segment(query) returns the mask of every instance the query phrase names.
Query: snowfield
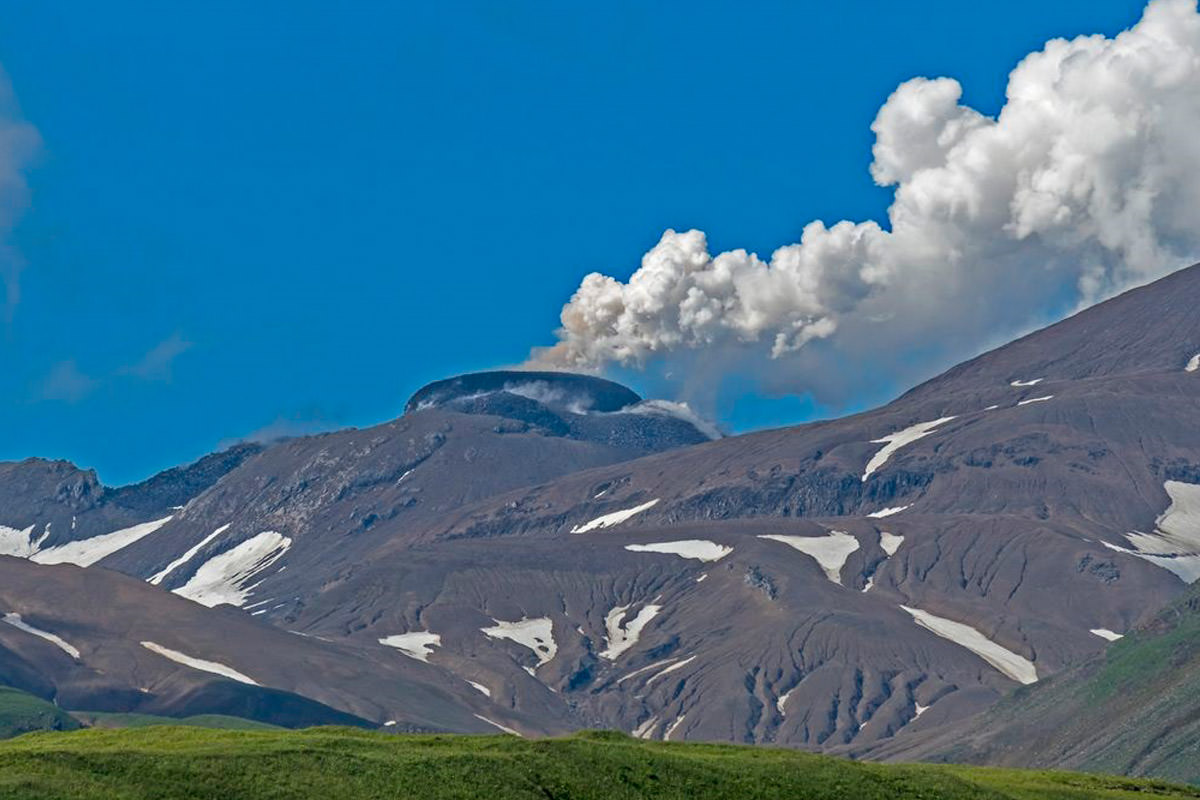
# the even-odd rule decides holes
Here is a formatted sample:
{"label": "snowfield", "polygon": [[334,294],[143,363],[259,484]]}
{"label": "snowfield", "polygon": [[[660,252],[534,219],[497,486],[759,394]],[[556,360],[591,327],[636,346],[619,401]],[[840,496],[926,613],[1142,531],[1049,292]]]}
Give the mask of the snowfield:
{"label": "snowfield", "polygon": [[658,605],[648,604],[641,609],[633,619],[623,624],[627,612],[631,606],[617,606],[607,614],[605,619],[607,647],[599,653],[600,657],[610,660],[615,660],[622,654],[636,645],[644,628],[658,613],[662,607]]}
{"label": "snowfield", "polygon": [[80,651],[60,637],[52,633],[37,628],[23,621],[21,615],[16,613],[5,613],[2,618],[4,622],[18,629],[43,639],[53,644],[76,660],[80,660]]}
{"label": "snowfield", "polygon": [[380,644],[397,649],[409,657],[425,663],[429,663],[429,657],[432,653],[432,647],[441,647],[441,638],[439,634],[422,631],[418,631],[378,638]]}
{"label": "snowfield", "polygon": [[1089,631],[1090,633],[1111,642],[1116,641],[1124,637],[1124,634],[1120,634],[1104,628],[1096,628]]}
{"label": "snowfield", "polygon": [[553,636],[553,624],[549,617],[532,618],[523,618],[519,621],[513,622],[494,620],[495,626],[481,629],[482,633],[491,638],[510,640],[533,651],[537,658],[539,667],[552,660],[557,652],[557,646]]}
{"label": "snowfield", "polygon": [[1156,530],[1152,533],[1133,532],[1125,534],[1133,549],[1102,543],[1109,549],[1138,557],[1172,572],[1189,584],[1200,578],[1200,485],[1166,480],[1164,488],[1171,502],[1167,509],[1156,519]]}
{"label": "snowfield", "polygon": [[890,557],[894,555],[905,540],[904,535],[898,535],[885,532],[880,532],[880,548]]}
{"label": "snowfield", "polygon": [[693,559],[705,562],[715,562],[726,556],[733,551],[732,547],[722,545],[706,540],[678,540],[680,541],[625,545],[625,550],[633,552],[643,552],[675,555],[687,559]]}
{"label": "snowfield", "polygon": [[174,517],[169,516],[160,519],[113,532],[45,549],[31,554],[30,560],[43,564],[72,564],[83,567],[89,566],[155,532]]}
{"label": "snowfield", "polygon": [[38,551],[40,544],[49,534],[49,526],[36,543],[33,539],[34,526],[32,525],[22,530],[0,525],[0,554],[22,558],[28,558]]}
{"label": "snowfield", "polygon": [[260,684],[239,671],[220,663],[192,657],[180,652],[162,646],[151,641],[141,641],[141,645],[148,650],[177,663],[197,670],[214,674],[253,686],[259,686]]}
{"label": "snowfield", "polygon": [[254,578],[276,562],[291,546],[292,540],[276,532],[267,531],[257,535],[218,555],[214,556],[200,566],[188,582],[173,591],[179,595],[209,607],[225,604],[243,607],[258,583],[250,584]]}
{"label": "snowfield", "polygon": [[848,557],[860,548],[858,540],[853,536],[845,532],[835,531],[824,537],[808,537],[789,535],[761,535],[757,538],[773,540],[784,543],[814,558],[831,582],[841,585],[841,571]]}
{"label": "snowfield", "polygon": [[971,626],[936,616],[928,612],[902,605],[901,608],[912,616],[917,624],[938,636],[961,646],[973,652],[1006,676],[1023,684],[1031,684],[1038,680],[1036,669],[1032,662],[992,641]]}
{"label": "snowfield", "polygon": [[651,508],[659,502],[658,497],[645,503],[631,508],[605,514],[581,525],[574,526],[570,532],[574,534],[580,534],[621,524],[634,516]]}
{"label": "snowfield", "polygon": [[906,446],[932,433],[938,427],[954,419],[954,415],[927,422],[918,423],[909,427],[872,441],[873,444],[885,444],[867,463],[862,479],[864,482],[875,472],[884,466],[894,453]]}
{"label": "snowfield", "polygon": [[911,506],[907,505],[902,505],[904,506],[888,507],[868,514],[868,518],[885,518],[902,512],[906,510]]}
{"label": "snowfield", "polygon": [[230,527],[230,523],[219,527],[195,545],[187,550],[184,554],[169,564],[162,570],[150,578],[148,582],[154,585],[158,585],[173,571],[189,561],[205,546]]}

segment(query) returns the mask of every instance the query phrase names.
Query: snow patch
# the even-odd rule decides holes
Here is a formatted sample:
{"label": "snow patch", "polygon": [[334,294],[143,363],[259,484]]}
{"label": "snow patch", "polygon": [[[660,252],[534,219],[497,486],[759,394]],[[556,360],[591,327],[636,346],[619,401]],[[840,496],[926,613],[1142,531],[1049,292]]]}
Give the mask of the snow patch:
{"label": "snow patch", "polygon": [[895,555],[905,538],[903,535],[898,535],[886,532],[880,532],[880,548],[890,557]]}
{"label": "snow patch", "polygon": [[1047,395],[1038,397],[1022,400],[1017,403],[1018,406],[1024,406],[1035,403],[1044,402],[1053,399],[1055,395]]}
{"label": "snow patch", "polygon": [[923,706],[919,703],[914,702],[915,710],[915,714],[914,719],[919,717],[928,710],[929,706]]}
{"label": "snow patch", "polygon": [[632,732],[633,736],[640,739],[649,739],[658,722],[657,716],[652,716],[635,728]]}
{"label": "snow patch", "polygon": [[378,639],[380,644],[397,649],[406,655],[421,662],[428,663],[433,647],[441,647],[441,638],[439,634],[422,631],[416,631],[407,633],[388,636]]}
{"label": "snow patch", "polygon": [[679,662],[667,667],[650,677],[646,682],[646,687],[652,683],[668,674],[684,667],[696,659],[695,654]]}
{"label": "snow patch", "polygon": [[473,681],[468,680],[467,683],[481,693],[490,698],[491,696],[491,690],[483,684]]}
{"label": "snow patch", "polygon": [[581,525],[574,526],[570,532],[574,534],[579,534],[614,526],[623,523],[634,516],[647,510],[658,503],[660,499],[656,498],[642,504],[631,508],[613,512],[600,516]]}
{"label": "snow patch", "polygon": [[[495,626],[481,629],[482,633],[491,638],[510,640],[533,651],[537,658],[539,667],[552,660],[557,652],[557,646],[553,636],[553,625],[549,616],[531,619],[523,617],[520,621],[514,622],[495,620]],[[532,676],[533,671],[529,670]]]}
{"label": "snow patch", "polygon": [[663,740],[665,741],[670,740],[673,734],[684,722],[686,719],[687,715],[686,713],[680,715],[665,731],[663,735]]}
{"label": "snow patch", "polygon": [[76,660],[80,659],[80,651],[60,637],[52,633],[37,628],[23,621],[21,615],[16,613],[5,613],[2,618],[4,622],[18,629],[43,639],[53,644]]}
{"label": "snow patch", "polygon": [[911,506],[909,505],[901,505],[903,506],[889,507],[871,513],[866,516],[872,518],[884,518],[903,512]]}
{"label": "snow patch", "polygon": [[640,668],[619,679],[616,683],[619,685],[633,678],[646,672],[671,663],[677,661],[679,657],[672,657],[655,662]]}
{"label": "snow patch", "polygon": [[853,536],[845,532],[835,531],[824,537],[807,537],[788,535],[760,535],[759,538],[782,542],[814,558],[832,583],[841,584],[841,570],[849,556],[860,548],[859,541]]}
{"label": "snow patch", "polygon": [[622,624],[630,606],[619,606],[614,608],[606,615],[605,622],[608,646],[599,653],[600,657],[613,660],[636,645],[644,628],[658,613],[662,607],[658,605],[648,604],[641,609],[635,617],[626,624]]}
{"label": "snow patch", "polygon": [[1104,628],[1096,628],[1089,631],[1092,634],[1111,642],[1116,641],[1124,637],[1124,634],[1120,634]]}
{"label": "snow patch", "polygon": [[162,646],[151,641],[141,641],[141,646],[172,661],[191,668],[217,675],[250,685],[259,686],[260,684],[242,673],[226,665],[217,662],[196,658]]}
{"label": "snow patch", "polygon": [[872,441],[873,444],[885,444],[869,461],[861,478],[864,482],[890,459],[892,455],[902,448],[932,433],[938,427],[954,419],[954,416],[947,416],[933,421],[918,423],[884,437]]}
{"label": "snow patch", "polygon": [[1189,361],[1185,368],[1185,371],[1190,373],[1200,370],[1200,354],[1195,354]]}
{"label": "snow patch", "polygon": [[1030,387],[1036,385],[1044,380],[1044,378],[1037,378],[1030,380],[1014,380],[1010,382],[1010,386],[1015,387]]}
{"label": "snow patch", "polygon": [[28,558],[37,552],[37,547],[33,540],[33,531],[35,526],[31,525],[23,530],[0,525],[0,555],[14,556],[21,558]]}
{"label": "snow patch", "polygon": [[778,697],[776,701],[776,707],[778,712],[782,716],[786,715],[785,708],[787,701],[795,690],[795,688],[793,688]]}
{"label": "snow patch", "polygon": [[228,604],[240,607],[244,605],[259,583],[251,583],[252,579],[279,560],[291,546],[293,540],[273,531],[265,531],[206,561],[185,584],[173,591],[179,595],[209,607],[221,604]]}
{"label": "snow patch", "polygon": [[153,533],[171,520],[174,516],[168,516],[163,518],[87,539],[67,543],[37,552],[30,556],[30,560],[43,564],[59,564],[68,563],[83,567],[89,566]]}
{"label": "snow patch", "polygon": [[173,571],[189,561],[206,545],[229,528],[231,524],[226,524],[219,527],[187,551],[181,556],[169,564],[161,571],[150,578],[148,582],[154,585],[158,585]]}
{"label": "snow patch", "polygon": [[491,725],[505,733],[514,736],[521,737],[520,733],[513,729],[505,726],[495,721],[476,713],[474,716],[478,719],[486,723]]}
{"label": "snow patch", "polygon": [[624,549],[634,552],[645,552],[676,555],[686,559],[693,559],[705,562],[716,562],[733,551],[732,547],[722,545],[706,540],[678,540],[680,541],[626,545]]}
{"label": "snow patch", "polygon": [[1200,578],[1200,485],[1166,480],[1164,488],[1171,502],[1167,509],[1156,520],[1155,531],[1149,534],[1136,531],[1124,534],[1134,549],[1129,549],[1103,543],[1108,548],[1135,556],[1171,571],[1189,584]]}
{"label": "snow patch", "polygon": [[979,656],[1009,678],[1024,684],[1031,684],[1038,680],[1036,669],[1032,662],[992,641],[975,628],[965,624],[936,616],[926,611],[901,605],[901,608],[912,616],[917,624],[942,638],[946,639],[967,649]]}

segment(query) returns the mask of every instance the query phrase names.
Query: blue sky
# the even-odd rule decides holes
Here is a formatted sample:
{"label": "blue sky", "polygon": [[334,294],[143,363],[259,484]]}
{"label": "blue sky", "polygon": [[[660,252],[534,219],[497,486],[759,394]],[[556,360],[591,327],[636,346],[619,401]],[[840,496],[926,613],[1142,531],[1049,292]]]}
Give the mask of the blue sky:
{"label": "blue sky", "polygon": [[[746,247],[764,254],[795,239],[808,219],[882,219],[892,195],[870,179],[871,120],[896,85],[909,77],[951,75],[963,83],[965,103],[992,114],[1002,105],[1005,77],[1020,58],[1052,36],[1116,32],[1136,22],[1143,3],[1096,0],[1055,2],[795,3],[82,3],[7,3],[0,31],[0,56],[25,120],[39,131],[42,148],[27,176],[30,200],[8,242],[23,258],[19,297],[0,336],[0,458],[61,457],[97,469],[106,483],[131,482],[250,434],[370,424],[397,416],[409,394],[430,380],[456,373],[522,362],[532,345],[551,344],[560,308],[588,271],[627,276],[665,228],[704,228],[713,248]],[[813,409],[802,400],[767,401],[749,394],[725,405],[723,423],[735,430],[800,420]],[[857,402],[875,402],[905,387],[881,386]],[[622,374],[636,386],[654,386],[653,377]]]}

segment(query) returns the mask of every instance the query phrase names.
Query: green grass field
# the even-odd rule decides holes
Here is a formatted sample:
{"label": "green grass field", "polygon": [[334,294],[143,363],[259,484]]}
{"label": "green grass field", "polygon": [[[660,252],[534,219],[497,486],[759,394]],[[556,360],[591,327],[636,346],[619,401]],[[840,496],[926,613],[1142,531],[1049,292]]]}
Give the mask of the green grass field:
{"label": "green grass field", "polygon": [[284,730],[281,727],[258,721],[225,715],[207,714],[181,718],[177,718],[144,714],[76,711],[71,711],[71,715],[85,726],[91,728],[136,728],[154,726],[170,726],[197,727],[230,730]]}
{"label": "green grass field", "polygon": [[299,731],[231,731],[176,727],[33,733],[0,743],[0,798],[140,799],[325,798],[445,798],[609,800],[628,798],[782,798],[872,800],[987,798],[1200,798],[1200,790],[1149,781],[1071,774],[920,765],[884,766],[768,748],[644,742],[618,734],[590,733],[559,739],[532,741],[511,737],[391,735],[336,727]]}

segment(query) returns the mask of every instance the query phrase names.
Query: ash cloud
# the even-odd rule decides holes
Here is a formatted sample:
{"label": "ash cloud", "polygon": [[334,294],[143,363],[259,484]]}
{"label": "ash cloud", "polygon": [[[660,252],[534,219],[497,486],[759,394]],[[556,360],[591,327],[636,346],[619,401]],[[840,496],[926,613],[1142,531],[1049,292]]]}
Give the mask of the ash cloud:
{"label": "ash cloud", "polygon": [[618,368],[651,369],[684,396],[691,364],[719,365],[738,381],[770,394],[809,393],[820,402],[836,406],[889,383],[908,382],[1060,315],[1192,263],[1200,254],[1200,20],[1194,0],[1152,0],[1137,25],[1111,39],[1100,35],[1053,40],[1021,61],[1009,76],[1005,106],[994,119],[962,104],[960,83],[950,78],[916,78],[899,86],[877,113],[871,173],[878,185],[895,188],[886,227],[873,221],[810,222],[798,243],[778,248],[767,261],[743,250],[712,254],[702,231],[667,231],[628,280],[590,273],[563,309],[555,346],[535,349],[528,366],[598,372]]}

